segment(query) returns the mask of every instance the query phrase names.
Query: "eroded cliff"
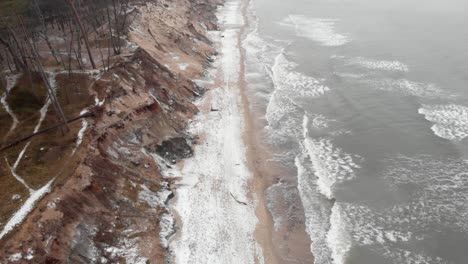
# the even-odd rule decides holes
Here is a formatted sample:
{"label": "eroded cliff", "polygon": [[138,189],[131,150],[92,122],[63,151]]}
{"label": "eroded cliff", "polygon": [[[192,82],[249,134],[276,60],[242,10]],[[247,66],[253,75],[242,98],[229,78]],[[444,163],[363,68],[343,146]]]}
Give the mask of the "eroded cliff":
{"label": "eroded cliff", "polygon": [[91,113],[76,130],[83,130],[81,142],[75,150],[61,154],[62,166],[51,166],[45,172],[53,181],[50,193],[44,197],[22,223],[0,239],[0,263],[20,262],[35,263],[162,263],[167,257],[167,239],[173,232],[174,221],[167,211],[166,203],[172,196],[172,180],[161,175],[160,170],[163,166],[170,167],[176,161],[192,154],[191,146],[196,139],[184,133],[184,128],[198,110],[192,103],[198,97],[202,96],[204,92],[193,80],[201,79],[215,52],[206,36],[208,30],[216,30],[215,12],[220,0],[176,1],[163,0],[146,2],[135,6],[136,15],[128,34],[130,51],[118,58],[112,68],[105,72],[93,72],[88,92],[90,97],[95,99],[92,105],[87,105],[85,112]]}

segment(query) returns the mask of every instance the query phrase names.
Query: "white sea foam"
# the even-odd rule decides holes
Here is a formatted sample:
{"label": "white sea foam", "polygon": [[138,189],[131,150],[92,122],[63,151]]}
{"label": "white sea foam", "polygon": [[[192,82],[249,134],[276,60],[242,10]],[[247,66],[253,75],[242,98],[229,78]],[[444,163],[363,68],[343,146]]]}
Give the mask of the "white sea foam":
{"label": "white sea foam", "polygon": [[270,135],[275,136],[273,142],[277,143],[289,138],[297,138],[301,136],[301,121],[300,117],[303,110],[300,106],[301,100],[319,97],[329,91],[329,88],[325,86],[317,79],[303,74],[294,70],[297,65],[286,58],[283,51],[275,58],[276,59],[271,71],[271,77],[273,81],[275,89],[271,95],[266,111],[266,120],[273,133]]}
{"label": "white sea foam", "polygon": [[309,114],[312,118],[313,116],[312,120],[309,121],[311,126],[316,129],[324,129],[329,128],[330,124],[336,121],[319,114]]}
{"label": "white sea foam", "polygon": [[[466,170],[468,166],[468,162],[464,160],[439,160],[426,156],[412,158],[402,156],[388,160],[388,168],[383,171],[383,178],[388,184],[391,190],[407,190],[407,186],[416,186],[404,202],[382,208],[374,208],[367,205],[352,203],[336,202],[332,215],[330,234],[340,230],[341,237],[347,231],[354,244],[362,247],[366,247],[396,263],[448,263],[441,258],[436,256],[431,252],[401,250],[397,247],[424,240],[432,233],[451,231],[463,233],[467,231],[468,208],[466,204],[468,187],[468,174]],[[337,245],[331,247],[343,248],[345,246]],[[335,221],[342,229],[333,225]],[[344,252],[344,250],[336,250],[336,252]]]}
{"label": "white sea foam", "polygon": [[381,60],[377,60],[368,58],[360,57],[350,58],[343,56],[332,56],[333,59],[337,59],[344,60],[345,64],[348,65],[357,66],[373,70],[397,71],[405,72],[409,72],[409,67],[405,64],[399,61]]}
{"label": "white sea foam", "polygon": [[342,216],[348,224],[347,224],[350,231],[350,234],[354,242],[360,245],[383,245],[387,243],[397,243],[410,241],[413,237],[413,233],[408,230],[411,228],[407,228],[403,225],[395,225],[396,215],[390,213],[391,210],[384,212],[379,212],[365,205],[361,205],[349,203],[340,203],[341,209],[343,211]]}
{"label": "white sea foam", "polygon": [[330,227],[330,220],[329,220],[331,212],[329,202],[327,202],[317,190],[316,178],[306,166],[305,155],[301,155],[295,158],[295,163],[297,170],[298,180],[298,184],[297,186],[304,209],[306,230],[312,241],[311,247],[311,251],[314,257],[314,264],[327,264],[332,262],[331,258],[332,254],[327,239],[327,234]]}
{"label": "white sea foam", "polygon": [[332,212],[330,218],[330,229],[327,235],[327,242],[331,249],[333,262],[335,264],[342,264],[346,263],[346,259],[348,255],[350,249],[352,245],[352,241],[347,228],[347,222],[343,215],[343,210],[338,202],[332,207]]}
{"label": "white sea foam", "polygon": [[447,139],[456,141],[460,141],[468,136],[468,107],[460,105],[450,104],[448,105],[424,105],[419,109],[419,113],[425,116],[427,120],[434,123],[432,129],[437,136]]}
{"label": "white sea foam", "polygon": [[265,192],[267,203],[267,207],[272,216],[274,223],[274,228],[277,233],[285,222],[286,222],[284,214],[281,210],[282,207],[285,207],[285,205],[281,203],[284,200],[279,198],[288,192],[287,188],[288,187],[281,183],[277,183],[269,187]]}
{"label": "white sea foam", "polygon": [[[282,49],[277,45],[275,45],[273,41],[267,41],[262,38],[258,33],[257,28],[247,35],[247,37],[243,41],[243,46],[248,48],[246,50],[249,60],[254,60],[263,67],[271,68],[274,63],[274,56],[271,54],[277,54]],[[262,68],[263,70],[266,68]]]}
{"label": "white sea foam", "polygon": [[447,97],[447,95],[437,86],[433,84],[429,84],[416,82],[404,79],[396,79],[398,80],[390,79],[384,79],[382,80],[364,80],[361,82],[368,84],[377,89],[390,92],[397,92],[406,95],[415,96],[425,98],[430,98]]}
{"label": "white sea foam", "polygon": [[337,184],[354,179],[355,175],[354,170],[361,167],[354,162],[354,159],[358,158],[344,152],[340,149],[334,146],[331,140],[325,138],[317,139],[309,138],[308,131],[309,120],[306,114],[303,120],[304,142],[304,146],[307,151],[317,178],[317,186],[321,193],[329,199],[333,199],[333,187]]}
{"label": "white sea foam", "polygon": [[449,159],[445,160],[432,158],[428,156],[414,157],[408,157],[403,156],[390,160],[394,165],[389,167],[385,172],[384,177],[390,186],[397,189],[404,188],[408,185],[415,185],[419,186],[411,194],[410,200],[406,203],[391,208],[393,223],[400,225],[407,226],[413,230],[422,233],[426,233],[432,231],[443,231],[443,228],[447,228],[464,233],[468,232],[468,205],[466,202],[468,199],[468,161],[461,159]]}
{"label": "white sea foam", "polygon": [[[318,128],[327,127],[328,123],[326,118],[322,116],[316,116],[311,123],[306,113],[303,118],[303,144],[304,152],[303,157],[297,157],[295,163],[298,170],[298,187],[305,210],[307,230],[313,242],[312,251],[317,258],[315,264],[327,263],[344,264],[352,243],[352,237],[348,230],[348,222],[340,202],[335,202],[331,210],[325,206],[325,202],[319,197],[325,197],[329,200],[334,199],[334,187],[338,184],[340,184],[355,178],[355,174],[354,170],[361,167],[354,162],[358,157],[346,153],[334,146],[330,138],[321,138],[317,139],[313,138],[309,135],[309,125]],[[310,169],[315,177],[309,176],[304,164],[305,157],[310,160]]]}
{"label": "white sea foam", "polygon": [[448,262],[439,257],[430,256],[426,254],[422,253],[417,253],[402,249],[388,248],[388,247],[381,250],[383,255],[387,258],[392,260],[394,264],[395,263],[416,264],[448,264]]}
{"label": "white sea foam", "polygon": [[340,77],[344,78],[357,79],[361,79],[367,76],[364,74],[353,73],[347,72],[334,72],[334,75]]}
{"label": "white sea foam", "polygon": [[322,84],[319,80],[301,73],[294,70],[298,65],[288,60],[285,55],[283,50],[275,59],[275,63],[272,69],[272,78],[275,85],[276,91],[288,91],[290,96],[291,95],[297,98],[298,97],[317,97],[322,95],[330,89]]}
{"label": "white sea foam", "polygon": [[280,24],[287,26],[293,27],[295,31],[296,35],[307,38],[319,43],[324,46],[341,46],[350,42],[350,37],[335,32],[335,25],[338,20],[334,19],[309,18],[305,16],[299,15],[291,15],[281,21]]}
{"label": "white sea foam", "polygon": [[404,249],[399,249],[411,243],[427,240],[432,241],[431,234],[449,231],[463,233],[468,232],[467,215],[468,207],[466,201],[468,197],[468,161],[461,159],[436,159],[430,156],[410,157],[401,156],[387,160],[388,168],[383,171],[383,177],[392,191],[405,190],[411,185],[413,190],[403,202],[383,208],[373,208],[367,205],[352,203],[336,202],[332,211],[331,226],[328,237],[330,246],[334,253],[334,259],[340,259],[344,260],[350,241],[357,246],[366,247],[394,263],[409,263],[416,264],[429,263],[433,264],[449,263],[432,252]]}
{"label": "white sea foam", "polygon": [[468,232],[468,225],[466,224],[468,217],[467,195],[468,191],[468,161],[461,159],[438,159],[428,156],[410,157],[401,156],[386,160],[387,167],[383,172],[382,177],[388,185],[390,190],[395,191],[407,190],[411,185],[412,191],[405,200],[397,204],[381,208],[373,208],[367,205],[340,202],[340,221],[346,225],[353,242],[357,245],[368,248],[394,263],[410,263],[414,264],[431,263],[437,264],[449,262],[434,254],[434,252],[405,248],[410,243],[418,243],[425,240],[432,241],[433,237],[448,230],[452,232],[464,233]]}
{"label": "white sea foam", "polygon": [[[251,31],[243,42],[247,55],[248,64],[246,65],[250,74],[250,85],[258,97],[265,98],[267,106],[265,116],[268,123],[266,127],[268,142],[276,145],[289,144],[301,137],[302,133],[301,128],[302,117],[303,112],[301,104],[304,104],[307,99],[319,97],[329,91],[329,88],[323,85],[322,81],[297,71],[298,64],[288,60],[285,54],[285,48],[280,47],[288,44],[280,41],[268,40],[261,38],[257,30],[258,21],[254,20],[255,28]],[[268,83],[264,78],[270,78],[272,83]],[[297,154],[296,152],[292,157],[293,160]]]}

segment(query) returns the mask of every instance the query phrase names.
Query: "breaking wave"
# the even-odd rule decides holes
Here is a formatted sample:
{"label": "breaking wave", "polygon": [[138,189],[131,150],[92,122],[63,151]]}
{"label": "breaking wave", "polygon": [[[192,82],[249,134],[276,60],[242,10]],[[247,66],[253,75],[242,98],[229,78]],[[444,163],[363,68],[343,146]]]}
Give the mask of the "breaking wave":
{"label": "breaking wave", "polygon": [[424,105],[419,109],[419,113],[425,116],[427,120],[434,123],[432,129],[437,136],[447,139],[456,141],[460,141],[468,136],[468,107],[460,105],[450,104],[448,105]]}
{"label": "breaking wave", "polygon": [[333,187],[337,184],[354,179],[355,175],[354,170],[361,167],[353,161],[358,157],[353,157],[353,156],[344,152],[340,149],[334,146],[331,140],[326,138],[316,139],[309,137],[308,132],[309,119],[305,114],[303,121],[304,142],[304,146],[312,165],[315,174],[317,178],[317,184],[321,193],[329,199],[333,199]]}
{"label": "breaking wave", "polygon": [[322,84],[318,79],[308,76],[294,70],[297,65],[286,58],[283,50],[275,59],[274,64],[271,69],[271,76],[274,86],[274,90],[270,97],[266,111],[266,119],[268,122],[271,135],[275,135],[273,142],[276,142],[282,138],[299,138],[301,135],[301,124],[302,120],[299,118],[303,112],[300,102],[306,98],[314,98],[319,97],[329,91],[330,89]]}
{"label": "breaking wave", "polygon": [[331,138],[324,138],[314,139],[309,134],[309,126],[318,129],[328,127],[327,119],[321,116],[317,116],[311,121],[307,115],[304,115],[302,127],[303,129],[303,153],[296,158],[295,163],[298,175],[298,187],[305,210],[307,231],[313,241],[311,248],[314,255],[316,264],[334,263],[339,264],[345,263],[346,257],[352,245],[351,235],[348,231],[347,221],[341,203],[334,202],[334,187],[339,184],[349,181],[355,178],[355,170],[361,168],[353,161],[360,158],[349,154],[333,145]]}

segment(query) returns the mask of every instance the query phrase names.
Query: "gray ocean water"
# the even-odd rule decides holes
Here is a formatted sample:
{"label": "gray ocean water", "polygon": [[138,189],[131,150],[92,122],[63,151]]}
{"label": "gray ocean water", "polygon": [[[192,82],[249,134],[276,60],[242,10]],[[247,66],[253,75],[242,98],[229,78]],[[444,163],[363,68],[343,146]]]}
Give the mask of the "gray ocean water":
{"label": "gray ocean water", "polygon": [[[299,196],[308,233],[313,242],[311,250],[317,263],[383,264],[390,263],[468,263],[468,11],[468,2],[460,0],[390,0],[253,0],[250,11],[252,15],[251,32],[243,43],[247,51],[249,91],[265,109],[265,141],[277,149],[276,160],[296,171],[294,188],[272,187],[268,196],[273,207],[276,196],[288,197],[281,190]],[[271,208],[275,223],[281,226],[281,217]]]}

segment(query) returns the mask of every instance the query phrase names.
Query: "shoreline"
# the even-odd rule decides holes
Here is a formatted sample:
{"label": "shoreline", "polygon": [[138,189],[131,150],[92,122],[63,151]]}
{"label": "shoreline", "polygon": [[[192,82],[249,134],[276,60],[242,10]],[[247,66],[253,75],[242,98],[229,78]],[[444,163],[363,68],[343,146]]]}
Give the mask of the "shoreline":
{"label": "shoreline", "polygon": [[250,21],[248,17],[249,7],[253,0],[241,0],[242,4],[242,15],[245,22],[240,31],[238,44],[240,51],[240,67],[239,86],[245,124],[243,135],[243,139],[247,147],[247,152],[246,154],[249,168],[253,174],[250,184],[257,201],[256,214],[258,221],[254,235],[256,239],[263,249],[263,255],[266,263],[279,263],[279,257],[273,244],[273,238],[274,226],[273,219],[267,207],[267,203],[265,197],[265,191],[272,183],[272,179],[265,179],[265,168],[261,168],[265,162],[267,153],[261,150],[259,144],[260,137],[255,128],[253,114],[250,109],[250,102],[247,93],[247,87],[248,83],[246,79],[246,50],[243,43],[249,33],[250,25]]}
{"label": "shoreline", "polygon": [[[300,223],[294,223],[293,230],[290,230],[290,226],[283,223],[279,229],[276,228],[275,220],[271,212],[270,203],[268,196],[270,188],[287,182],[297,184],[297,176],[296,172],[285,166],[274,162],[274,155],[280,151],[263,140],[267,135],[264,129],[268,121],[259,121],[265,117],[266,106],[260,105],[255,106],[257,98],[248,90],[249,82],[247,79],[248,47],[249,44],[243,42],[249,38],[251,34],[256,34],[258,28],[252,28],[251,24],[256,18],[255,11],[251,10],[252,4],[255,0],[242,0],[244,4],[243,15],[247,22],[242,29],[240,43],[242,59],[241,66],[242,71],[240,84],[241,94],[244,110],[244,116],[247,125],[244,130],[244,139],[248,148],[247,157],[248,155],[249,166],[254,174],[252,181],[252,186],[259,202],[256,211],[259,221],[255,233],[256,237],[266,250],[265,259],[269,260],[265,263],[281,263],[285,261],[293,261],[302,263],[315,260],[311,251],[312,239],[306,234],[305,219],[305,215]],[[287,212],[284,211],[282,217],[289,217]],[[275,206],[274,210],[287,210],[286,208],[276,208]],[[299,207],[303,206],[299,199]]]}

